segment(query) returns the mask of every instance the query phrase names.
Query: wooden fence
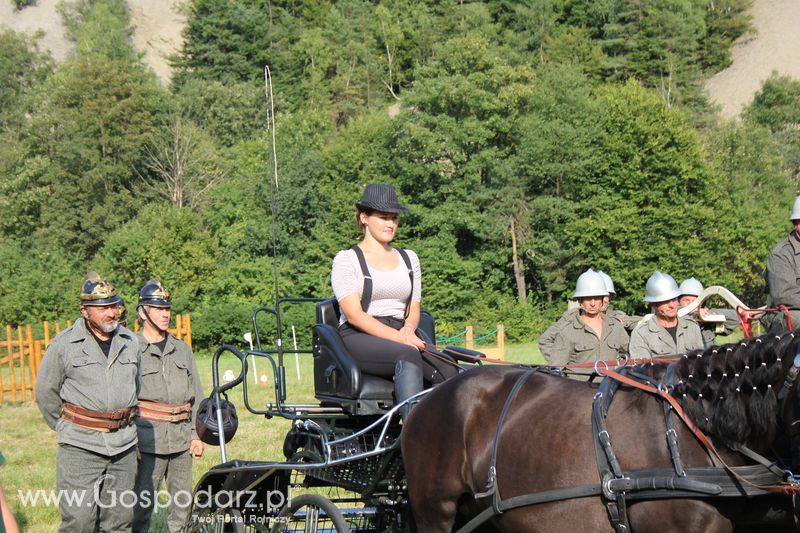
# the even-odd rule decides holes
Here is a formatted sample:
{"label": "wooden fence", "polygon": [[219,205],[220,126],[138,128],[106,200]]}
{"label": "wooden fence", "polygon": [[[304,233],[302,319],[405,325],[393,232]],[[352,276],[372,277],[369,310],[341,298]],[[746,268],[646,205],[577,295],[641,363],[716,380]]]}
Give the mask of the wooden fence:
{"label": "wooden fence", "polygon": [[[494,348],[485,348],[483,347],[478,350],[485,354],[487,357],[501,360],[505,360],[505,343],[504,328],[503,324],[497,324],[496,334],[497,338],[497,346]],[[466,326],[465,345],[467,349],[475,349],[474,344],[474,332],[472,326]]]}
{"label": "wooden fence", "polygon": [[[62,328],[57,321],[53,325],[55,331],[51,332],[51,325],[47,320],[42,323],[43,338],[34,338],[33,329],[30,324],[14,328],[9,325],[5,325],[5,334],[6,340],[0,340],[0,405],[7,400],[7,394],[11,402],[23,402],[27,400],[35,400],[34,388],[39,367],[46,348],[49,344],[52,336],[58,335]],[[191,319],[189,313],[182,315],[175,315],[175,323],[176,327],[169,330],[172,335],[192,346]],[[139,331],[138,322],[134,322],[134,331]],[[66,320],[66,329],[72,325],[72,321]]]}

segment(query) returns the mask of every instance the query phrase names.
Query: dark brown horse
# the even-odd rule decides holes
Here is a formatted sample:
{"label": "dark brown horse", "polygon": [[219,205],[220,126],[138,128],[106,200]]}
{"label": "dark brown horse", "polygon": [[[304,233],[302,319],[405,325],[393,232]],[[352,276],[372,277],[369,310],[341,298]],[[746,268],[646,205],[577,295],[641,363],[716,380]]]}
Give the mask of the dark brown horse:
{"label": "dark brown horse", "polygon": [[[408,477],[410,503],[418,531],[426,533],[450,532],[490,504],[473,497],[486,490],[495,430],[502,408],[523,368],[503,366],[485,366],[457,376],[434,389],[412,411],[402,433],[402,449]],[[792,365],[798,342],[792,334],[780,338],[771,336],[692,353],[677,361],[671,391],[690,417],[712,439],[729,466],[750,463],[732,449],[742,444],[762,453],[797,419],[798,387],[793,382],[780,401],[777,397]],[[532,375],[521,387],[502,426],[497,453],[497,486],[502,499],[565,487],[599,484],[599,478],[591,416],[592,401],[598,386],[540,372]],[[666,444],[663,401],[644,391],[625,387],[617,391],[606,418],[607,428],[623,471],[673,467]],[[630,527],[635,533],[675,531],[732,531],[753,500],[744,498],[638,500],[627,505]],[[601,496],[593,496],[528,506],[506,511],[483,526],[483,531],[527,532],[574,531],[614,531]],[[714,466],[709,454],[681,420],[675,420],[680,452],[685,467]],[[664,373],[666,365],[646,365],[642,372]],[[781,495],[781,506],[790,500]]]}

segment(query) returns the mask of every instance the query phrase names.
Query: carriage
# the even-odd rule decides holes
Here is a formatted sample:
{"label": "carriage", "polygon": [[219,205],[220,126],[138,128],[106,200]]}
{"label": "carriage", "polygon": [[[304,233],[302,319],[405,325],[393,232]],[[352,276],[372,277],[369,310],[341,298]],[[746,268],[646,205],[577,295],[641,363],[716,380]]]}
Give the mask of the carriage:
{"label": "carriage", "polygon": [[[214,404],[222,463],[210,469],[196,485],[187,531],[271,531],[390,532],[413,531],[406,468],[402,459],[400,411],[404,406],[394,404],[392,381],[362,373],[345,349],[336,331],[340,311],[334,299],[282,298],[272,307],[261,307],[252,314],[256,345],[245,353],[227,344],[216,350],[212,363],[214,390],[210,399]],[[485,503],[473,513],[472,519],[459,522],[460,531],[471,531],[485,526],[492,517],[515,508],[594,497],[604,498],[609,513],[626,513],[626,501],[737,497],[766,502],[746,519],[758,525],[760,520],[793,530],[792,502],[785,494],[797,492],[794,476],[777,459],[744,466],[693,469],[681,467],[676,427],[667,427],[671,468],[649,469],[646,476],[624,471],[616,459],[605,422],[613,395],[631,384],[606,380],[596,388],[590,424],[595,436],[591,458],[601,469],[601,483],[525,493],[509,500],[501,500],[492,476],[504,468],[496,463],[499,436],[510,407],[528,378],[567,382],[554,370],[534,367],[482,365],[490,372],[510,374],[502,379],[513,387],[496,386],[502,401],[491,409],[497,413],[485,429],[484,460],[493,462],[479,467],[490,474],[486,486],[473,487],[476,497]],[[223,398],[228,390],[241,384],[246,410],[258,415],[288,419],[292,422],[283,444],[285,462],[227,460]],[[290,303],[315,304],[316,314],[312,350],[285,349],[281,338],[282,322],[281,306]],[[318,404],[287,404],[284,356],[293,353],[313,353],[314,362],[314,389]],[[275,398],[264,407],[250,405],[247,386],[248,356],[265,358],[273,369]],[[600,364],[595,373],[624,375],[651,389],[647,394],[667,396],[657,365],[637,368],[625,363],[618,374]],[[262,347],[256,318],[261,313],[271,314],[277,324],[275,349]],[[238,378],[221,386],[219,378],[219,358],[224,353],[233,354],[242,364]],[[461,365],[482,366],[480,356],[468,350],[449,350]],[[435,339],[435,325],[432,315],[422,312],[420,327],[428,338]],[[411,420],[432,403],[421,401],[432,392],[429,388],[408,401],[421,403],[412,413]],[[459,435],[453,434],[452,442],[431,441],[431,446],[444,445],[458,455]],[[612,516],[611,524],[616,531],[629,531],[628,517],[615,521]],[[447,471],[419,473],[421,460],[415,466],[418,477],[447,476]],[[425,425],[417,424],[415,438],[424,440]],[[767,487],[781,487],[777,500]],[[418,460],[426,451],[417,449],[413,456]],[[444,530],[456,528],[451,522]]]}
{"label": "carriage", "polygon": [[[227,391],[241,384],[246,409],[253,414],[288,419],[293,423],[284,440],[283,449],[286,461],[278,462],[228,460],[224,431],[217,431],[222,463],[207,472],[197,484],[188,531],[400,531],[408,529],[408,513],[404,471],[400,448],[400,411],[405,404],[395,405],[392,381],[363,373],[349,355],[337,333],[339,310],[335,299],[299,298],[281,298],[273,308],[262,307],[255,310],[252,316],[255,348],[243,353],[233,346],[223,345],[215,353],[212,360],[214,391],[209,400],[222,403]],[[312,349],[283,349],[281,306],[298,303],[316,305],[316,315]],[[285,355],[300,353],[313,353],[316,404],[287,403]],[[272,368],[275,397],[264,408],[250,404],[247,377],[252,357],[265,358]],[[263,348],[257,318],[262,312],[274,317],[278,332],[274,348]],[[241,371],[236,379],[221,385],[219,377],[219,358],[226,353],[234,355],[241,363]],[[419,326],[426,338],[435,339],[435,326],[433,316],[423,310]],[[450,347],[450,354],[472,364],[480,359],[474,351]],[[217,402],[214,415],[224,412],[225,406]],[[408,401],[415,402],[426,394],[427,389]],[[220,415],[216,427],[226,427]]]}

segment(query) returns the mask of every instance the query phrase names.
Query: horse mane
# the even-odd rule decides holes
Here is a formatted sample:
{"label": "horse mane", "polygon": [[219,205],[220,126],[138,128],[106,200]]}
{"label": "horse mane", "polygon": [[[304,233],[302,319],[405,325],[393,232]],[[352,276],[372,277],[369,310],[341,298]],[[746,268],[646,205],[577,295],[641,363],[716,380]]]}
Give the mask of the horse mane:
{"label": "horse mane", "polygon": [[687,354],[675,364],[675,381],[672,392],[690,419],[704,432],[713,436],[732,450],[743,444],[753,449],[764,449],[774,440],[778,427],[778,408],[777,393],[792,362],[794,353],[794,333],[781,336],[767,335],[737,343],[727,344],[694,351]]}

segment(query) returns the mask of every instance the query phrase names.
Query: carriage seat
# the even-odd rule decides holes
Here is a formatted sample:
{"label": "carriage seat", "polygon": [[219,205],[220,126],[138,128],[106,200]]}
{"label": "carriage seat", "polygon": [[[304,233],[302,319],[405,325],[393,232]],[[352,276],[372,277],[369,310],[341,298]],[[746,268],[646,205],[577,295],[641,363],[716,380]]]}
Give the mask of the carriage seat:
{"label": "carriage seat", "polygon": [[[341,406],[351,414],[366,415],[383,414],[394,405],[394,385],[393,380],[368,374],[361,371],[357,363],[349,354],[338,332],[340,312],[338,302],[334,297],[318,303],[316,307],[316,324],[313,328],[313,347],[315,390],[316,397],[324,404]],[[434,319],[428,312],[422,310],[418,335],[428,342],[435,338]]]}

